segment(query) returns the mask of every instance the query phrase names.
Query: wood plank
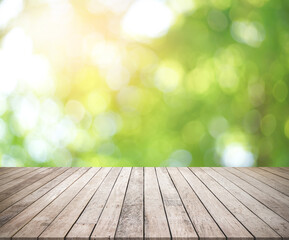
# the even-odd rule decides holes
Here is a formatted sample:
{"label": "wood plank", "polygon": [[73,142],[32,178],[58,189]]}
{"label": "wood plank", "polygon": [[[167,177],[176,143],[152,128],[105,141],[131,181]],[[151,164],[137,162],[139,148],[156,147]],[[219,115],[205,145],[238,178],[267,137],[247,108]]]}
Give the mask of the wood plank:
{"label": "wood plank", "polygon": [[228,239],[254,239],[253,237],[243,226],[224,206],[212,193],[191,171],[187,168],[179,168],[180,171],[195,192],[201,200],[206,208],[209,212]]}
{"label": "wood plank", "polygon": [[31,168],[0,168],[0,178],[8,174],[8,178],[3,177],[2,194],[7,193],[8,197],[0,201],[0,240],[58,240],[123,239],[160,239],[164,240],[173,239],[245,239],[289,239],[289,197],[288,193],[289,185],[289,179],[281,176],[288,175],[289,171],[283,168],[271,168],[274,172],[258,168],[83,168],[35,168],[32,172]]}
{"label": "wood plank", "polygon": [[144,171],[143,173],[143,168],[133,168],[132,171],[128,187],[120,217],[115,237],[115,239],[143,239],[144,235],[143,226],[144,226],[143,217],[143,177]]}
{"label": "wood plank", "polygon": [[283,172],[284,171],[279,171],[281,170],[277,168],[261,167],[261,169],[265,170],[281,177],[286,178],[284,179],[289,179],[289,178],[288,174]]}
{"label": "wood plank", "polygon": [[281,236],[285,239],[289,237],[289,223],[281,217],[250,195],[239,187],[238,187],[236,183],[231,181],[216,171],[211,168],[201,168],[212,177],[237,198],[241,202],[249,209],[253,212],[265,222]]}
{"label": "wood plank", "polygon": [[95,192],[99,187],[107,175],[111,168],[102,168],[87,184],[77,195],[65,208],[53,221],[38,238],[43,240],[49,239],[51,240],[64,239],[68,232],[71,228],[85,207],[92,197]]}
{"label": "wood plank", "polygon": [[214,238],[219,239],[226,239],[226,238],[216,223],[202,203],[188,183],[177,169],[178,168],[172,167],[167,168],[167,169],[181,198],[188,214],[197,232],[198,236],[202,239],[210,239]]}
{"label": "wood plank", "polygon": [[150,167],[145,168],[144,181],[144,192],[145,200],[144,198],[145,212],[145,238],[152,240],[161,239],[166,240],[171,239],[171,236],[167,220],[159,187],[156,175],[155,169]]}
{"label": "wood plank", "polygon": [[289,167],[278,167],[278,170],[280,170],[288,174],[289,174]]}
{"label": "wood plank", "polygon": [[289,169],[288,171],[289,168],[287,167],[288,168],[284,167],[276,167],[277,170],[282,172],[288,175],[289,175]]}
{"label": "wood plank", "polygon": [[11,169],[13,167],[0,167],[0,173],[4,172]]}
{"label": "wood plank", "polygon": [[1,168],[5,169],[1,171],[0,176],[0,182],[3,178],[4,179],[18,172],[20,172],[26,169],[24,168],[13,168],[15,167],[5,168],[1,167]]}
{"label": "wood plank", "polygon": [[[49,168],[48,168],[44,168],[42,169],[38,169],[35,171],[31,173],[30,177],[23,181],[19,183],[8,188],[0,193],[0,201],[2,201],[8,198],[16,193],[20,191],[24,188],[38,181],[48,175],[54,170]],[[42,170],[43,171],[38,171],[38,170]]]}
{"label": "wood plank", "polygon": [[261,202],[276,213],[288,221],[289,219],[289,211],[288,206],[277,199],[272,197],[271,195],[265,193],[254,186],[245,181],[241,178],[236,175],[232,174],[231,172],[226,170],[223,168],[212,168],[222,175],[228,179],[233,182],[242,189]]}
{"label": "wood plank", "polygon": [[254,169],[258,169],[257,173],[258,172],[259,174],[263,174],[262,175],[267,177],[277,182],[287,186],[289,183],[289,179],[284,178],[280,176],[276,175],[273,173],[272,173],[260,168],[252,168]]}
{"label": "wood plank", "polygon": [[122,169],[117,181],[114,186],[107,202],[91,236],[91,239],[105,239],[114,238],[116,231],[122,206],[131,172],[131,168],[126,167]]}
{"label": "wood plank", "polygon": [[[26,168],[16,169],[10,173],[9,172],[9,176],[6,176],[0,180],[0,192],[4,190],[7,185],[7,183],[10,183],[11,185],[11,182],[14,183],[16,179],[22,178],[27,175],[33,173],[31,172],[38,170],[36,169],[40,169],[36,167],[32,168]],[[20,181],[17,182],[21,182],[21,179]]]}
{"label": "wood plank", "polygon": [[197,177],[208,187],[211,191],[224,205],[246,228],[255,238],[257,240],[266,238],[275,239],[281,239],[281,237],[251,211],[244,205],[240,202],[228,191],[224,188],[209,175],[200,168],[192,168],[192,170]]}
{"label": "wood plank", "polygon": [[28,195],[56,177],[65,171],[69,170],[67,169],[69,168],[59,168],[55,170],[50,174],[36,182],[24,188],[18,192],[12,195],[4,200],[0,202],[0,213],[7,208],[15,203]]}
{"label": "wood plank", "polygon": [[166,168],[156,168],[157,177],[159,184],[167,217],[171,234],[173,239],[198,239],[198,236],[187,214],[180,198],[177,191],[174,186],[167,172]]}
{"label": "wood plank", "polygon": [[86,172],[70,186],[45,208],[26,225],[19,231],[14,235],[12,239],[23,239],[21,238],[37,239],[42,232],[48,227],[55,218],[79,192],[80,192],[99,170],[101,168],[91,168]]}
{"label": "wood plank", "polygon": [[[63,174],[57,177],[39,189],[34,192],[29,194],[24,198],[17,202],[13,204],[13,200],[10,203],[10,198],[6,199],[0,203],[0,207],[2,210],[9,206],[7,209],[0,214],[0,227],[2,226],[33,203],[34,202],[45,194],[71,174],[77,170],[75,169],[69,169]],[[12,200],[14,199],[13,194],[12,196]],[[11,204],[12,202],[12,206],[10,206]]]}
{"label": "wood plank", "polygon": [[280,204],[283,203],[284,203],[285,206],[289,206],[289,197],[282,193],[278,191],[264,183],[234,168],[226,168],[226,169],[240,178],[257,188],[263,192],[268,194],[272,197],[276,199]]}
{"label": "wood plank", "polygon": [[25,225],[43,209],[55,199],[72,184],[88,170],[88,168],[80,168],[70,176],[46,194],[39,199],[24,210],[1,227],[0,228],[0,239],[3,240],[10,240],[13,235],[20,229]]}
{"label": "wood plank", "polygon": [[280,177],[281,178],[281,182],[276,180],[279,179],[277,178],[279,177],[261,169],[255,168],[238,168],[236,169],[268,185],[278,191],[288,196],[289,196],[289,181],[285,179]]}
{"label": "wood plank", "polygon": [[38,168],[38,169],[23,176],[0,187],[0,202],[14,193],[18,192],[21,188],[23,188],[36,181],[39,179],[39,176],[42,176],[44,172],[45,173],[49,171],[49,168]]}
{"label": "wood plank", "polygon": [[26,174],[35,170],[39,168],[40,167],[18,167],[20,168],[13,167],[4,173],[0,175],[0,185],[6,184],[7,180],[13,180]]}
{"label": "wood plank", "polygon": [[86,207],[69,232],[66,237],[67,240],[77,239],[88,240],[101,214],[113,187],[119,174],[122,168],[114,167],[109,173]]}
{"label": "wood plank", "polygon": [[12,174],[11,175],[16,172],[16,173],[25,169],[24,167],[16,167],[18,168],[12,167],[0,167],[1,170],[0,175],[0,179],[1,179],[6,177],[6,174],[10,174],[8,175]]}

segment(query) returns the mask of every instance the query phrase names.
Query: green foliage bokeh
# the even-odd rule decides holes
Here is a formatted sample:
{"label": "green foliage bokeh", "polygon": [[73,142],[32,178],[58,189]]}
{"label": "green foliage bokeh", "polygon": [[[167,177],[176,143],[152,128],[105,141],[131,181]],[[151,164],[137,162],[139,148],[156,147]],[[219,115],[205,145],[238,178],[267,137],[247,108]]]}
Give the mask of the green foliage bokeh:
{"label": "green foliage bokeh", "polygon": [[[65,16],[59,20],[50,12],[52,7],[45,1],[24,1],[22,10],[8,23],[0,29],[0,63],[6,62],[4,57],[5,47],[11,43],[13,31],[29,37],[33,44],[32,54],[44,56],[50,67],[51,78],[46,85],[36,88],[37,81],[28,87],[19,80],[12,90],[0,92],[0,154],[2,166],[231,166],[222,160],[225,152],[232,147],[231,156],[232,166],[239,166],[233,161],[242,161],[249,156],[255,160],[247,166],[289,166],[289,103],[288,99],[289,65],[289,0],[251,0],[237,1],[233,0],[189,1],[160,1],[174,12],[175,19],[166,33],[155,38],[135,38],[124,35],[120,23],[134,0],[122,11],[112,11],[108,5],[104,11],[87,11],[88,1],[64,1],[72,10],[73,14],[68,22]],[[10,80],[0,71],[0,88]],[[181,7],[190,4],[195,5],[187,10],[180,11],[175,4]],[[14,72],[18,72],[17,60],[12,60]],[[19,57],[25,55],[20,43]],[[36,118],[22,119],[30,114]],[[32,71],[38,70],[32,63]],[[49,81],[53,82],[50,88]]]}

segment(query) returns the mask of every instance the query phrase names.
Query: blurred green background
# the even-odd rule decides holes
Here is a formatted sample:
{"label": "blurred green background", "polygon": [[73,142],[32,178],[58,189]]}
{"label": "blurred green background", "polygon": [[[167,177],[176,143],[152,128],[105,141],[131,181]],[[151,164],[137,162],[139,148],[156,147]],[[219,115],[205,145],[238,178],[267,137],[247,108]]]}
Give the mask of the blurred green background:
{"label": "blurred green background", "polygon": [[1,166],[289,166],[289,107],[288,94],[289,72],[289,1],[283,0],[210,0],[69,0],[1,0],[0,5],[0,152]]}

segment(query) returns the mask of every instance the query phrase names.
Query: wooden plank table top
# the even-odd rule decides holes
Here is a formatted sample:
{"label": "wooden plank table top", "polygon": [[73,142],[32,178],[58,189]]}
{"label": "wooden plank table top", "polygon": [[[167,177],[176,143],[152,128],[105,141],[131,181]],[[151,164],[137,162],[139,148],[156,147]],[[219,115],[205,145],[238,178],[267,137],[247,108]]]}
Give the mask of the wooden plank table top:
{"label": "wooden plank table top", "polygon": [[0,168],[0,240],[44,240],[129,239],[232,239],[236,240],[257,239],[289,239],[289,168],[175,168],[128,167],[120,168]]}

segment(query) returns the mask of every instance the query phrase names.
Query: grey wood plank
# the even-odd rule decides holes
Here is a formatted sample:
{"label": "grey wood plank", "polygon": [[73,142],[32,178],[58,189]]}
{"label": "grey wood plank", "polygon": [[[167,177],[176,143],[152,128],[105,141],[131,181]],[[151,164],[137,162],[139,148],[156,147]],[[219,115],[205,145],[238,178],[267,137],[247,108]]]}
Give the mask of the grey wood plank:
{"label": "grey wood plank", "polygon": [[240,202],[228,191],[224,188],[209,175],[200,168],[192,168],[192,170],[197,177],[208,187],[211,191],[224,205],[246,228],[255,238],[257,240],[266,238],[275,239],[281,239],[281,237],[270,227],[258,217],[244,205]]}
{"label": "grey wood plank", "polygon": [[161,192],[163,199],[165,209],[172,237],[172,239],[198,239],[198,236],[187,214],[180,198],[177,191],[174,186],[168,174],[166,168],[156,168],[157,177],[158,179]]}
{"label": "grey wood plank", "polygon": [[285,179],[280,177],[282,181],[278,181],[278,176],[272,174],[268,172],[258,168],[236,168],[240,171],[262,182],[273,188],[278,191],[288,196],[289,196],[289,181]]}
{"label": "grey wood plank", "polygon": [[[6,189],[5,187],[7,187],[7,183],[9,183],[11,187],[11,182],[15,183],[14,182],[21,177],[22,179],[25,176],[29,176],[28,174],[34,173],[32,172],[35,171],[40,168],[34,167],[32,168],[25,168],[13,169],[13,171],[11,172],[9,172],[9,176],[7,176],[3,177],[0,181],[0,192]],[[20,181],[17,182],[21,182],[21,179]]]}
{"label": "grey wood plank", "polygon": [[68,177],[62,182],[35,202],[9,221],[1,227],[0,228],[0,239],[3,240],[10,240],[13,235],[20,229],[24,226],[56,198],[75,181],[85,173],[88,169],[89,168],[80,168],[70,176]]}
{"label": "grey wood plank", "polygon": [[285,179],[289,179],[289,178],[288,174],[282,171],[280,171],[280,169],[273,167],[262,167],[260,168],[266,171],[270,172],[278,176],[285,178]]}
{"label": "grey wood plank", "polygon": [[283,203],[277,199],[268,194],[265,193],[236,175],[232,174],[231,172],[226,170],[223,168],[212,168],[222,175],[228,179],[233,182],[242,189],[248,193],[262,203],[279,215],[288,221],[289,219],[289,211],[288,206],[287,206]]}
{"label": "grey wood plank", "polygon": [[284,203],[284,205],[289,207],[289,197],[286,195],[278,191],[266,184],[260,181],[255,178],[248,175],[243,172],[236,170],[238,169],[232,168],[226,168],[226,169],[240,178],[241,178],[247,182],[260,190],[265,193],[269,194],[271,197],[276,199],[280,204]]}
{"label": "grey wood plank", "polygon": [[[22,197],[20,191],[20,197],[18,194],[14,195],[13,194],[10,198],[6,199],[0,203],[1,212],[0,217],[0,227],[4,225],[7,222],[18,214],[30,205],[60,182],[75,171],[76,170],[70,169],[66,172],[66,173],[60,176],[59,176],[48,183],[41,188],[32,193],[29,194],[23,198]],[[46,177],[55,176],[56,176],[62,173],[62,171],[58,171]],[[20,198],[22,198],[22,199],[18,201],[16,200]],[[25,191],[24,194],[26,194]]]}
{"label": "grey wood plank", "polygon": [[[18,175],[14,177],[16,178],[6,183],[1,186],[0,187],[0,194],[2,194],[5,190],[10,189],[14,188],[12,187],[17,187],[18,185],[28,179],[48,169],[49,168],[37,168],[31,169],[33,168],[28,168],[27,170],[22,172],[23,174],[20,176]],[[15,190],[16,193],[17,189],[17,188]],[[5,180],[4,178],[3,180]]]}
{"label": "grey wood plank", "polygon": [[289,174],[289,167],[278,167],[278,170],[280,170],[288,174]]}
{"label": "grey wood plank", "polygon": [[201,200],[209,212],[228,239],[254,239],[253,237],[235,217],[227,210],[224,206],[200,180],[187,168],[179,168],[180,171],[195,192]]}
{"label": "grey wood plank", "polygon": [[21,167],[16,168],[12,167],[6,168],[0,167],[3,169],[0,174],[0,182],[3,178],[4,179],[18,172],[19,173],[24,170],[26,169],[24,168],[19,168]]}
{"label": "grey wood plank", "polygon": [[108,175],[105,179],[88,204],[69,232],[66,237],[67,240],[77,239],[88,240],[101,214],[113,187],[119,175],[121,168],[115,167],[110,171]]}
{"label": "grey wood plank", "polygon": [[178,169],[173,167],[168,167],[168,171],[181,198],[188,214],[195,228],[200,239],[226,239],[226,238],[216,223],[202,203],[188,183],[181,174]]}
{"label": "grey wood plank", "polygon": [[[5,199],[18,192],[22,189],[30,185],[44,177],[49,174],[52,170],[53,169],[45,168],[39,168],[33,172],[26,175],[28,177],[22,178],[24,179],[16,184],[16,181],[13,181],[5,185],[8,187],[4,190],[5,191],[0,192],[0,201],[2,201]],[[10,187],[7,186],[9,185]]]}
{"label": "grey wood plank", "polygon": [[[0,240],[30,240],[38,238],[42,240],[82,240],[110,238],[123,239],[140,239],[144,237],[150,239],[192,238],[209,239],[253,239],[253,235],[257,239],[289,239],[289,223],[286,217],[289,206],[286,199],[289,179],[283,177],[277,174],[288,175],[287,170],[280,168],[272,169],[278,174],[259,168],[234,169],[198,168],[134,168],[112,168],[103,168],[93,174],[94,170],[86,168],[42,168],[42,171],[36,169],[30,172],[24,168],[0,169],[0,178],[2,172],[11,176],[8,187],[2,191],[11,194],[0,202]],[[21,171],[28,172],[19,177]],[[23,176],[24,182],[19,181]]]}
{"label": "grey wood plank", "polygon": [[[91,168],[86,172],[71,185],[63,192],[52,202],[45,208],[26,225],[14,235],[12,239],[20,239],[22,238],[37,239],[40,235],[52,222],[58,215],[67,205],[88,183],[95,175],[99,170],[99,168]],[[62,226],[61,224],[57,227]],[[45,236],[42,238],[45,238],[46,234]]]}
{"label": "grey wood plank", "polygon": [[13,174],[21,171],[27,169],[24,167],[0,167],[1,170],[2,168],[2,171],[0,173],[0,180],[8,176],[13,175]]}
{"label": "grey wood plank", "polygon": [[263,169],[258,167],[259,168],[252,168],[255,169],[253,170],[258,169],[258,173],[277,182],[287,186],[289,183],[289,179],[284,178],[273,173],[267,171]]}
{"label": "grey wood plank", "polygon": [[0,213],[5,209],[12,205],[18,201],[31,193],[36,190],[43,185],[57,176],[64,172],[68,170],[68,168],[60,168],[58,169],[53,171],[52,173],[41,179],[26,187],[12,195],[4,200],[0,202]]}
{"label": "grey wood plank", "polygon": [[115,237],[115,239],[143,239],[144,234],[143,227],[144,224],[143,219],[143,168],[133,168],[132,171],[127,191],[124,201]]}
{"label": "grey wood plank", "polygon": [[68,232],[71,228],[87,204],[92,197],[95,192],[99,187],[107,175],[111,168],[102,168],[87,184],[77,195],[53,221],[38,238],[43,240],[46,239],[64,239]]}
{"label": "grey wood plank", "polygon": [[275,167],[277,170],[286,174],[289,175],[289,169],[288,171],[289,168],[287,167]]}
{"label": "grey wood plank", "polygon": [[105,239],[114,238],[116,231],[125,195],[129,179],[130,178],[131,168],[126,167],[122,169],[117,181],[114,186],[107,202],[91,236],[91,239]]}
{"label": "grey wood plank", "polygon": [[202,168],[205,172],[211,176],[232,194],[241,202],[254,213],[265,222],[281,236],[286,240],[289,236],[289,223],[270,209],[257,200],[242,189],[233,181],[231,181],[222,175],[211,168]]}
{"label": "grey wood plank", "polygon": [[4,172],[11,169],[13,167],[0,167],[0,173]]}
{"label": "grey wood plank", "polygon": [[171,239],[171,236],[168,224],[160,191],[156,175],[155,169],[150,167],[145,168],[144,189],[144,194],[145,200],[144,198],[145,214],[145,238],[152,240],[161,239],[166,240]]}

